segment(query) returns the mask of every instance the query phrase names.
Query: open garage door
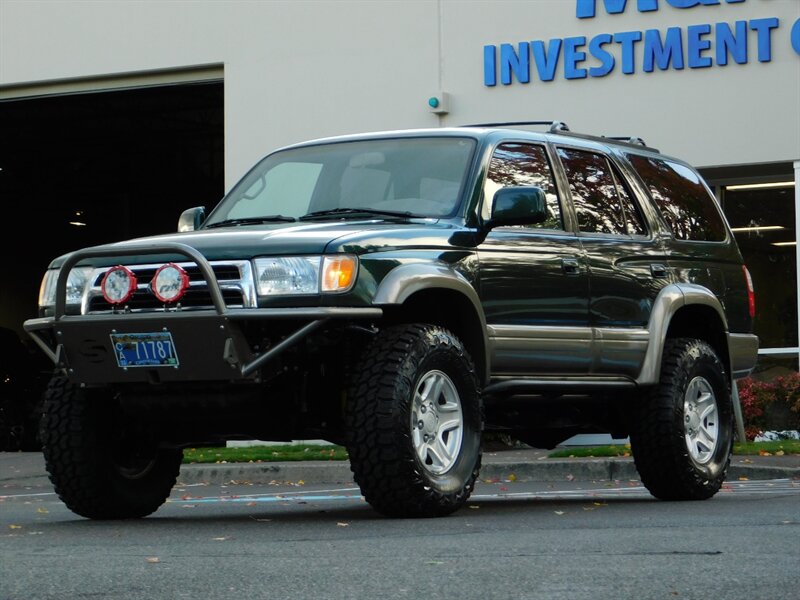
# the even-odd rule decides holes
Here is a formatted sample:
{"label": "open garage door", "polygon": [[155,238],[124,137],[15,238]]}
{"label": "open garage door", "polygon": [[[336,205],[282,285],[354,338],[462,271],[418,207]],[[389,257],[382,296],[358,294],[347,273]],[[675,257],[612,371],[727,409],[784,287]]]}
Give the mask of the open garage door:
{"label": "open garage door", "polygon": [[[21,346],[29,347],[21,322],[36,315],[39,281],[49,262],[57,255],[83,247],[133,237],[175,231],[179,214],[187,207],[202,205],[212,208],[224,193],[223,81],[193,83],[4,100],[0,102],[0,190],[4,231],[0,238],[0,327],[2,343],[1,356],[19,355]],[[19,431],[9,433],[9,421],[19,419],[17,407],[8,408],[9,399],[38,394],[35,374],[50,368],[36,351],[26,360],[4,365],[0,377],[0,449],[14,443],[2,437],[22,435]]]}

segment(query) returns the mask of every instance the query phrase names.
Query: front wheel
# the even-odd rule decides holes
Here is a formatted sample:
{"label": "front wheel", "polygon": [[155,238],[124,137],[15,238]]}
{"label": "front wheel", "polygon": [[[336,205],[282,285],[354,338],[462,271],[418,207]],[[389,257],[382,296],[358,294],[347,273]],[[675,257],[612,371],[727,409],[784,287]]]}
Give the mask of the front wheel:
{"label": "front wheel", "polygon": [[635,421],[631,435],[631,443],[635,464],[644,485],[655,497],[666,500],[700,500],[712,497],[721,487],[729,466],[733,437],[733,422],[730,389],[723,364],[711,346],[702,340],[686,338],[669,339],[664,347],[660,384],[634,407]]}
{"label": "front wheel", "polygon": [[474,367],[460,340],[447,330],[435,325],[413,324],[388,328],[382,331],[367,351],[357,370],[349,396],[346,413],[349,456],[354,477],[366,499],[376,510],[388,516],[403,517],[431,517],[447,515],[457,510],[467,501],[478,475],[481,459],[482,405]]}
{"label": "front wheel", "polygon": [[56,492],[64,503],[76,514],[93,519],[122,519],[143,517],[153,512],[165,502],[176,480],[182,458],[181,450],[161,449],[154,443],[136,435],[125,435],[131,430],[114,417],[114,400],[105,390],[87,390],[72,384],[64,377],[56,376],[51,381],[46,392],[40,430],[46,467]]}

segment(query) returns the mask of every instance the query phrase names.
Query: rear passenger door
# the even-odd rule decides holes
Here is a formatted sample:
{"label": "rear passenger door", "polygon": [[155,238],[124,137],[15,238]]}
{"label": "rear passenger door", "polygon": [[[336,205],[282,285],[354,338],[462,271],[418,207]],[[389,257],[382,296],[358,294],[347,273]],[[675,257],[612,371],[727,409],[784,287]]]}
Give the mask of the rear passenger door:
{"label": "rear passenger door", "polygon": [[[688,166],[667,158],[629,153],[625,153],[627,158],[647,188],[672,235],[668,242],[669,266],[677,281],[700,285],[710,290],[724,303],[737,303],[740,309],[727,311],[732,315],[747,315],[747,297],[739,252],[732,243],[720,208],[696,171]],[[747,331],[748,322],[741,321],[734,325]]]}
{"label": "rear passenger door", "polygon": [[577,147],[559,146],[557,152],[565,181],[570,193],[576,216],[580,244],[586,255],[589,275],[589,322],[593,330],[596,351],[591,371],[600,375],[623,375],[631,377],[637,376],[647,348],[647,328],[655,299],[659,291],[671,281],[662,240],[647,223],[644,213],[621,169],[612,158],[601,151]]}
{"label": "rear passenger door", "polygon": [[556,186],[551,155],[545,143],[509,142],[498,144],[492,155],[484,184],[481,216],[485,221],[490,214],[492,200],[497,190],[511,186],[538,186],[545,192],[549,216],[545,223],[500,227],[491,230],[478,248],[480,271],[480,294],[486,318],[491,349],[492,373],[496,376],[522,376],[588,373],[591,363],[591,331],[588,325],[588,276],[585,258],[575,234],[565,224],[570,217],[565,212]]}

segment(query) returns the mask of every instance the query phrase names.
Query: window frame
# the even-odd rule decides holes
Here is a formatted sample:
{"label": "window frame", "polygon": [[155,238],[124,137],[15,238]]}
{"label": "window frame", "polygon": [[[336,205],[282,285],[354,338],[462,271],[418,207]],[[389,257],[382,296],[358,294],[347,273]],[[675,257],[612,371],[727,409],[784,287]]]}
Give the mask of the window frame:
{"label": "window frame", "polygon": [[[558,159],[558,165],[562,172],[563,178],[570,201],[571,209],[575,217],[576,234],[581,237],[588,238],[617,239],[644,240],[653,239],[653,232],[640,200],[619,166],[613,159],[613,154],[594,147],[586,147],[581,145],[558,142],[553,144],[554,152]],[[583,152],[600,156],[608,163],[611,175],[614,182],[616,194],[620,198],[619,189],[621,185],[625,187],[638,213],[645,230],[644,234],[618,233],[613,233],[581,230],[576,206],[572,196],[570,181],[566,166],[557,152],[561,149]],[[622,212],[622,216],[627,228],[627,218],[628,212],[620,199],[620,205]]]}
{"label": "window frame", "polygon": [[[562,196],[569,198],[564,209],[571,216],[573,232],[577,236],[588,239],[596,239],[628,241],[651,241],[655,239],[660,231],[666,227],[657,217],[649,205],[649,196],[644,196],[643,185],[638,179],[632,179],[631,174],[632,170],[629,165],[618,157],[615,148],[562,140],[548,142],[551,154],[556,160],[555,166],[557,173],[558,184],[562,191]],[[610,163],[612,171],[620,180],[617,184],[622,183],[630,194],[631,199],[638,211],[645,229],[645,234],[585,232],[580,230],[576,211],[566,170],[558,154],[558,148],[562,148],[593,153],[602,156]]]}
{"label": "window frame", "polygon": [[487,147],[487,156],[482,175],[479,182],[479,200],[476,206],[476,215],[480,224],[484,225],[486,221],[482,214],[486,199],[485,191],[491,164],[497,150],[503,145],[510,144],[537,146],[543,149],[550,168],[553,186],[561,213],[562,228],[558,229],[539,227],[513,226],[500,226],[491,230],[496,231],[542,235],[576,236],[576,224],[572,202],[565,202],[562,185],[559,180],[559,167],[556,156],[554,156],[552,144],[546,139],[506,137],[495,141]]}
{"label": "window frame", "polygon": [[[696,168],[686,162],[671,156],[657,154],[632,148],[626,148],[620,152],[620,160],[625,162],[631,177],[635,179],[642,193],[646,195],[649,207],[653,216],[658,222],[663,236],[669,238],[673,243],[684,244],[705,244],[724,245],[729,244],[733,238],[729,223],[718,198],[713,192],[705,179]],[[702,186],[706,192],[713,200],[713,204],[722,222],[725,235],[722,240],[709,240],[683,239],[676,236],[672,228],[666,220],[658,204],[653,197],[649,187],[630,160],[628,154],[666,162],[672,162],[688,169],[697,175]]]}

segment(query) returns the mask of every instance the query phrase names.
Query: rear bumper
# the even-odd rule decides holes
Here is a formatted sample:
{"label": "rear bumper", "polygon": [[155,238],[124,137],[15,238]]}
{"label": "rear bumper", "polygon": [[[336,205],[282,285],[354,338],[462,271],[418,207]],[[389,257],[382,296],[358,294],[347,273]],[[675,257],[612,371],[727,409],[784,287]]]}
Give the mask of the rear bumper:
{"label": "rear bumper", "polygon": [[759,341],[757,336],[750,334],[728,334],[728,343],[730,358],[732,379],[737,379],[745,377],[750,374],[755,367],[757,361],[758,353]]}

